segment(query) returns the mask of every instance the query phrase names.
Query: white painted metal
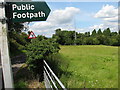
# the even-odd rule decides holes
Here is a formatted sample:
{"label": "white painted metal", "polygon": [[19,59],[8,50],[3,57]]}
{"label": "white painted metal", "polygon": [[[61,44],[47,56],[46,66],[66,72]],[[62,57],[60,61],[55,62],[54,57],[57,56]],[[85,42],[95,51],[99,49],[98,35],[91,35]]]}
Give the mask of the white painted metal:
{"label": "white painted metal", "polygon": [[[8,44],[7,33],[7,25],[5,22],[4,25],[1,21],[0,23],[0,40],[1,46],[0,44],[1,56],[1,61],[2,65],[3,77],[5,88],[13,88],[13,77],[11,68],[11,64],[9,56]],[[4,8],[0,8],[0,14],[1,12],[0,16],[3,18],[5,18],[5,8],[3,7]],[[4,2],[4,0],[0,0],[0,2]]]}
{"label": "white painted metal", "polygon": [[45,66],[44,65],[44,69],[46,73],[50,79],[54,86],[56,90],[58,90],[58,89],[55,83],[50,75],[47,70]]}
{"label": "white painted metal", "polygon": [[[46,71],[52,74],[52,75],[61,87],[63,90],[67,90],[60,80],[58,78],[54,73],[44,59],[43,61],[45,65],[43,66],[46,67],[45,70]],[[50,75],[49,73],[48,77]],[[46,68],[47,68],[47,69],[46,70]],[[50,71],[47,71],[48,70]],[[52,82],[52,81],[51,80],[51,82]],[[57,88],[56,87],[56,89],[57,89]]]}
{"label": "white painted metal", "polygon": [[51,88],[53,90],[52,87],[53,89],[52,85],[51,85],[47,75],[46,74],[45,70],[44,73],[44,78],[46,89],[47,90],[48,89],[49,90]]}

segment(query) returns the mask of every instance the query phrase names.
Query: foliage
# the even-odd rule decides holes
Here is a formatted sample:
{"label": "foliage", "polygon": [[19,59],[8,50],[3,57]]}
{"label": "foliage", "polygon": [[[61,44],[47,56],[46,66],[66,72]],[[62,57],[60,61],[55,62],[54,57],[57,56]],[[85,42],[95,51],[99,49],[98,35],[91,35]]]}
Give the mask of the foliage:
{"label": "foliage", "polygon": [[10,57],[13,57],[17,55],[22,53],[22,49],[26,47],[24,46],[30,42],[28,39],[28,38],[27,34],[22,32],[24,30],[24,26],[23,23],[16,23],[8,22],[8,38],[10,45],[9,43],[10,48],[9,46],[10,52]]}
{"label": "foliage", "polygon": [[97,33],[98,35],[102,35],[102,32],[100,28]]}
{"label": "foliage", "polygon": [[28,35],[27,34],[22,32],[23,33],[19,33],[15,31],[12,31],[12,32],[8,34],[9,45],[10,47],[9,46],[10,52],[10,56],[12,57],[17,55],[18,54],[22,53],[22,51],[25,47],[25,45],[29,44],[30,40],[28,39]]}
{"label": "foliage", "polygon": [[96,31],[95,28],[92,32],[92,36],[96,36]]}
{"label": "foliage", "polygon": [[108,28],[103,31],[103,35],[108,36],[112,35],[111,34],[111,32],[109,28]]}
{"label": "foliage", "polygon": [[21,33],[21,31],[22,31],[24,27],[23,23],[10,23],[12,22],[8,23],[8,29],[10,32],[9,33],[13,32],[11,31],[17,31],[15,32]]}
{"label": "foliage", "polygon": [[28,65],[28,69],[37,77],[38,74],[39,76],[40,81],[42,81],[43,77],[42,78],[43,74],[43,61],[46,57],[50,55],[58,52],[60,48],[59,49],[59,45],[58,42],[57,44],[55,40],[51,39],[46,39],[40,40],[41,37],[39,36],[38,38],[34,39],[32,39],[32,42],[28,45],[26,47],[27,53],[26,51],[27,58],[27,62],[26,62]]}
{"label": "foliage", "polygon": [[15,84],[15,88],[27,88],[27,86],[26,82],[25,82],[21,80],[22,81],[20,81],[16,83]]}
{"label": "foliage", "polygon": [[56,32],[56,34],[52,36],[54,37],[52,38],[56,38],[56,40],[59,44],[64,45],[72,45],[74,42],[74,35],[75,31],[61,31],[61,29],[57,29]]}
{"label": "foliage", "polygon": [[[100,29],[97,31],[94,29],[90,35],[90,32],[80,33],[78,33],[74,31],[69,31],[58,29],[55,31],[55,33],[52,38],[55,38],[58,43],[62,45],[74,45],[76,43],[78,45],[102,45],[100,44],[105,45],[119,46],[120,45],[119,43],[120,39],[119,36],[119,32],[112,32],[111,33],[110,28],[105,29],[102,33],[101,29]],[[75,32],[76,34],[76,40],[75,37]]]}
{"label": "foliage", "polygon": [[15,90],[21,89],[24,90],[25,89],[26,90],[30,88],[34,88],[32,87],[37,88],[45,88],[45,87],[43,83],[38,81],[38,79],[35,79],[34,75],[32,74],[31,73],[27,68],[27,65],[25,64],[23,64],[22,67],[20,67],[19,71],[17,71],[14,77],[14,81],[15,85],[13,86],[15,86]]}

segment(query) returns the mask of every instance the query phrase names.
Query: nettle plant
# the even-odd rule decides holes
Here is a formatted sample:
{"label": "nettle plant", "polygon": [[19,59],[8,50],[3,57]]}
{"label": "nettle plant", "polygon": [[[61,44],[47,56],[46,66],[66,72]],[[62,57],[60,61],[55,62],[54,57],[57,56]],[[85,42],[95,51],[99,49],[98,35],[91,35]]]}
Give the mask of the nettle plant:
{"label": "nettle plant", "polygon": [[32,40],[32,42],[28,45],[26,47],[27,52],[26,53],[27,57],[27,61],[26,62],[28,66],[28,69],[36,76],[38,75],[39,76],[39,80],[42,81],[43,79],[43,60],[48,56],[55,53],[59,53],[58,52],[60,48],[59,49],[59,44],[55,42],[57,41],[50,39],[46,39],[40,40],[39,37],[37,38]]}

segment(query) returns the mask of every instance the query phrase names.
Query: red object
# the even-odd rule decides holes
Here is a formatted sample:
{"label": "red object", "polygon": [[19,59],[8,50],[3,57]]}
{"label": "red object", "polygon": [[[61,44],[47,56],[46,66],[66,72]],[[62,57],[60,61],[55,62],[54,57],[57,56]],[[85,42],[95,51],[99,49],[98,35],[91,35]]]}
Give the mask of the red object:
{"label": "red object", "polygon": [[31,31],[28,37],[28,39],[35,39],[36,38],[35,34]]}

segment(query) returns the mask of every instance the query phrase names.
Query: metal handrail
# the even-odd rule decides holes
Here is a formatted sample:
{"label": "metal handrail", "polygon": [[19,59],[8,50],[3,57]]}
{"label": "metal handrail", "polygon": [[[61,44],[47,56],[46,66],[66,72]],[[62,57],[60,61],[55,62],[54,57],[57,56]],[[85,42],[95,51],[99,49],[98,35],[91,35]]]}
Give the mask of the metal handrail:
{"label": "metal handrail", "polygon": [[44,68],[48,76],[56,89],[58,90],[58,89],[55,83],[52,79],[45,66],[44,67]]}
{"label": "metal handrail", "polygon": [[[58,89],[55,83],[52,79],[52,78],[49,73],[53,74],[52,75],[61,87],[62,88],[64,89],[62,90],[67,90],[60,80],[58,78],[51,69],[45,60],[43,60],[43,61],[45,65],[44,66],[44,70],[47,74],[49,78],[54,86],[56,90],[58,90]],[[48,69],[49,71],[50,72],[47,71]],[[47,68],[47,69],[46,70],[46,68]]]}

